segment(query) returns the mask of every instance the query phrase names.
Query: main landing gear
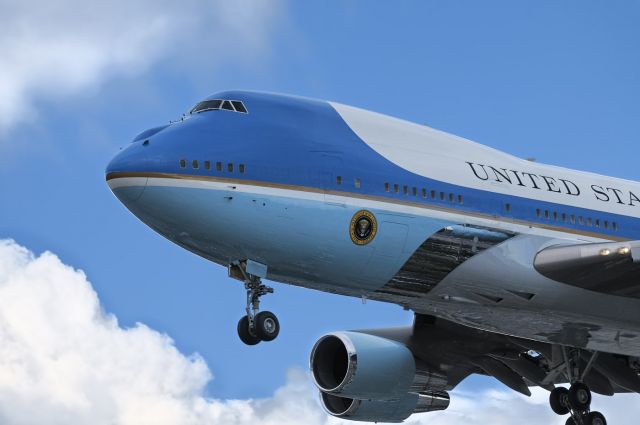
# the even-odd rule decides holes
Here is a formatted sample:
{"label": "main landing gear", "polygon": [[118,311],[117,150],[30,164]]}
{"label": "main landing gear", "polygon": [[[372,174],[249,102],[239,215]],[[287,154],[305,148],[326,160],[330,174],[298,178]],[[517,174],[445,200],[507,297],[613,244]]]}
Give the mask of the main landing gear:
{"label": "main landing gear", "polygon": [[592,357],[585,367],[581,371],[580,356],[580,352],[576,349],[567,349],[563,347],[564,364],[566,365],[566,373],[571,384],[569,389],[562,387],[557,387],[552,390],[550,394],[549,401],[552,409],[556,414],[561,415],[572,414],[567,420],[565,425],[606,425],[606,419],[600,412],[590,411],[590,407],[592,398],[590,388],[582,382],[590,370],[597,357],[597,353],[592,354]]}
{"label": "main landing gear", "polygon": [[238,323],[237,329],[239,337],[246,345],[255,345],[262,341],[272,341],[278,336],[280,329],[280,325],[276,315],[269,311],[259,311],[260,301],[260,297],[274,292],[273,288],[262,284],[260,277],[251,274],[247,272],[247,262],[245,261],[229,265],[229,276],[243,281],[247,292],[246,299],[246,315],[241,318]]}

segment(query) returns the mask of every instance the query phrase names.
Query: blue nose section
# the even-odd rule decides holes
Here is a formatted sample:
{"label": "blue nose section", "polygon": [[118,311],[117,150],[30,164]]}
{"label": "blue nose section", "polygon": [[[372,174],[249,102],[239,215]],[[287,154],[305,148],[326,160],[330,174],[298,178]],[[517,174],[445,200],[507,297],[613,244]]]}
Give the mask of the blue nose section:
{"label": "blue nose section", "polygon": [[148,139],[136,141],[121,149],[119,153],[111,160],[107,166],[106,171],[106,175],[117,173],[133,173],[143,171],[148,163],[149,151],[150,143]]}
{"label": "blue nose section", "polygon": [[106,169],[106,181],[111,190],[118,199],[126,206],[130,209],[131,204],[139,200],[143,193],[147,183],[147,178],[141,174],[148,162],[148,154],[146,151],[149,145],[149,141],[138,141],[131,144],[122,150],[111,160]]}

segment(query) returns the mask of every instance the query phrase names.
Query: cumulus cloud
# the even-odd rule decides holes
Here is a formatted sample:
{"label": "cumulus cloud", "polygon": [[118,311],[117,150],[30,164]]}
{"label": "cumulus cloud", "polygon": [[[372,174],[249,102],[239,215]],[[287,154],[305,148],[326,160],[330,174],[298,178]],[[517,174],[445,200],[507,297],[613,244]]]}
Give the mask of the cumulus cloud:
{"label": "cumulus cloud", "polygon": [[89,2],[81,0],[59,0],[54,2],[41,0],[0,0],[0,118],[0,132],[5,131],[16,123],[34,115],[32,104],[35,98],[71,94],[99,84],[111,75],[126,73],[140,73],[160,58],[171,57],[181,61],[181,52],[193,51],[194,45],[203,61],[214,58],[219,61],[224,57],[239,51],[245,56],[264,50],[271,31],[278,19],[281,7],[280,1],[224,0],[215,1],[187,0],[178,2],[169,0],[115,0],[103,2]]}
{"label": "cumulus cloud", "polygon": [[[7,425],[39,424],[196,425],[247,425],[251,424],[280,425],[332,425],[349,422],[329,417],[322,411],[304,370],[292,369],[289,373],[287,384],[268,398],[252,400],[213,400],[204,396],[204,387],[213,377],[204,360],[198,355],[186,356],[178,351],[170,338],[142,324],[126,329],[119,326],[117,318],[103,311],[96,293],[83,273],[64,264],[51,252],[37,256],[12,241],[0,240],[0,423]],[[493,424],[564,424],[564,418],[554,417],[547,405],[547,393],[537,389],[531,399],[509,392],[485,390],[477,393],[455,392],[450,410],[413,416],[407,423],[416,425]],[[597,398],[595,404],[608,415],[611,423],[626,424],[640,413],[635,396],[622,395],[614,399]]]}
{"label": "cumulus cloud", "polygon": [[97,295],[83,273],[61,263],[55,255],[47,252],[37,257],[12,241],[0,241],[0,424],[206,424],[295,423],[303,414],[320,417],[321,413],[307,385],[306,376],[302,371],[291,371],[287,385],[279,390],[269,400],[219,401],[203,397],[204,387],[212,376],[205,362],[199,355],[185,356],[178,351],[170,338],[141,324],[129,329],[120,328],[116,317],[102,311]]}

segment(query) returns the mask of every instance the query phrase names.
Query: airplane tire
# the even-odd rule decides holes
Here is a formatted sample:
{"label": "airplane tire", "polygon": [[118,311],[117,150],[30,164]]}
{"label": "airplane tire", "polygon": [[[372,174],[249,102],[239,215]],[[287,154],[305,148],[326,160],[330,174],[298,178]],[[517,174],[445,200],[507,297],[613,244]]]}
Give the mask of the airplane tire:
{"label": "airplane tire", "polygon": [[575,421],[573,417],[569,417],[565,423],[565,425],[578,425],[576,421]]}
{"label": "airplane tire", "polygon": [[251,333],[249,327],[249,320],[247,316],[243,316],[238,323],[237,329],[238,335],[242,342],[250,346],[258,344],[262,340]]}
{"label": "airplane tire", "polygon": [[594,412],[589,413],[589,414],[586,419],[585,424],[588,425],[606,425],[607,423],[605,417],[599,412],[594,411]]}
{"label": "airplane tire", "polygon": [[551,392],[549,397],[549,401],[551,408],[556,414],[561,415],[565,415],[569,413],[570,409],[568,403],[568,390],[563,387],[555,387]]}
{"label": "airplane tire", "polygon": [[571,386],[569,390],[568,395],[569,404],[572,409],[576,411],[585,411],[589,408],[591,401],[591,393],[589,389],[585,384],[580,383],[576,383]]}
{"label": "airplane tire", "polygon": [[263,341],[271,341],[275,339],[279,334],[280,328],[279,322],[276,316],[272,312],[264,311],[260,312],[255,316],[254,321],[256,332],[256,336]]}

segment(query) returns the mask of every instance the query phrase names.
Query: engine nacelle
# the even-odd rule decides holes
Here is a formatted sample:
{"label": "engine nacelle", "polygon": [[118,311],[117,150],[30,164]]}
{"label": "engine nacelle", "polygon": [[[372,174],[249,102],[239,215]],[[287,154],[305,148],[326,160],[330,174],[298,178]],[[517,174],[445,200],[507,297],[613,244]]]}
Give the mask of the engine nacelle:
{"label": "engine nacelle", "polygon": [[335,417],[356,421],[375,422],[402,422],[414,413],[419,413],[446,409],[449,404],[449,397],[446,392],[427,394],[406,393],[401,399],[387,400],[361,400],[341,397],[321,392],[321,403],[325,411]]}
{"label": "engine nacelle", "polygon": [[443,385],[442,379],[424,370],[417,370],[413,354],[405,345],[392,340],[359,332],[346,331],[331,333],[320,338],[312,350],[310,362],[313,379],[316,385],[322,392],[339,396],[343,398],[385,400],[404,398],[409,392],[419,393],[428,389],[435,390],[441,389]]}

